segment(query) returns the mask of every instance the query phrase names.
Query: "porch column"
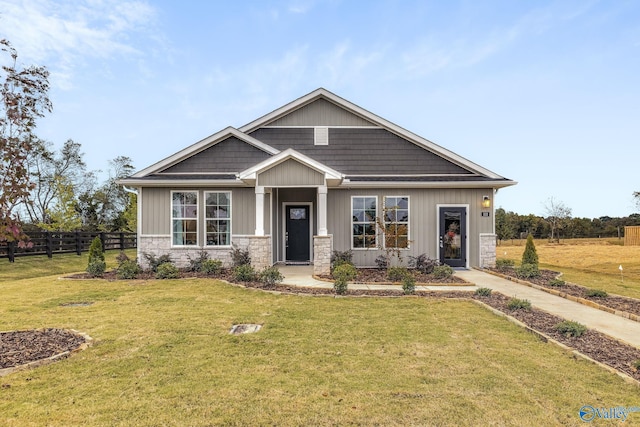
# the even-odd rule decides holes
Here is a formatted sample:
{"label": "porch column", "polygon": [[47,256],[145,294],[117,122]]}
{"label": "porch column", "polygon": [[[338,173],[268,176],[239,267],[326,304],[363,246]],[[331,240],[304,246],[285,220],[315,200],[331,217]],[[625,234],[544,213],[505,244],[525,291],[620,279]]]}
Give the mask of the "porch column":
{"label": "porch column", "polygon": [[317,190],[318,196],[318,236],[328,236],[327,223],[327,186],[319,186]]}
{"label": "porch column", "polygon": [[256,200],[255,207],[256,213],[255,220],[255,236],[265,236],[264,227],[264,204],[265,190],[263,186],[256,186],[255,189]]}

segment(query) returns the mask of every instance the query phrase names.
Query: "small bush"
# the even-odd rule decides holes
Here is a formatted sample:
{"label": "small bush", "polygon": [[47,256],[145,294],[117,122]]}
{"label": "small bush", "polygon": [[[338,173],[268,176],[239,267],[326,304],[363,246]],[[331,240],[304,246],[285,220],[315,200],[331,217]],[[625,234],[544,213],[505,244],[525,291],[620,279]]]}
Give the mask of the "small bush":
{"label": "small bush", "polygon": [[248,249],[242,249],[234,247],[231,254],[233,267],[237,267],[251,264],[251,258]]}
{"label": "small bush", "polygon": [[445,264],[443,265],[434,266],[432,274],[435,278],[441,279],[445,279],[450,277],[453,275],[454,271],[452,267],[448,265]]}
{"label": "small bush", "polygon": [[406,276],[410,275],[410,273],[406,267],[390,267],[387,271],[387,277],[390,281],[394,282],[398,282],[403,281],[403,280]]}
{"label": "small bush", "polygon": [[190,258],[192,257],[188,256],[190,267],[189,266],[190,271],[197,272],[201,272],[202,270],[202,264],[206,261],[210,259],[210,257],[209,253],[203,250],[199,252],[195,258]]}
{"label": "small bush", "polygon": [[590,289],[586,291],[586,295],[587,297],[600,298],[605,298],[608,296],[607,292],[603,290],[594,289]]}
{"label": "small bush", "polygon": [[533,237],[530,233],[527,238],[525,249],[523,253],[521,263],[522,265],[529,264],[535,265],[536,270],[539,264],[539,261],[534,242]]}
{"label": "small bush", "polygon": [[516,276],[519,278],[524,279],[536,277],[540,275],[539,270],[537,265],[531,264],[523,264],[516,268]]}
{"label": "small bush", "polygon": [[353,265],[353,252],[350,250],[344,251],[340,251],[334,250],[332,253],[330,263],[331,261],[331,269],[332,271],[336,268],[344,264]]}
{"label": "small bush", "polygon": [[88,265],[95,261],[105,261],[103,249],[102,242],[99,236],[96,236],[92,241],[89,249],[88,258]]}
{"label": "small bush", "polygon": [[640,371],[640,359],[635,360],[632,364],[632,365],[636,370]]}
{"label": "small bush", "polygon": [[260,279],[262,283],[268,286],[273,286],[282,282],[284,277],[276,266],[272,266],[264,269],[260,274]]}
{"label": "small bush", "polygon": [[136,261],[128,259],[122,262],[121,262],[116,271],[117,278],[123,280],[130,279],[134,279],[142,271]]}
{"label": "small bush", "polygon": [[555,325],[555,329],[560,333],[568,337],[579,337],[584,334],[587,330],[586,326],[574,321],[564,321]]}
{"label": "small bush", "polygon": [[157,268],[155,277],[158,279],[175,279],[179,278],[179,271],[177,267],[171,263],[167,262],[160,264]]}
{"label": "small bush", "polygon": [[476,289],[475,294],[482,297],[487,297],[491,296],[492,290],[491,288],[484,287]]}
{"label": "small bush", "polygon": [[357,274],[356,268],[351,264],[346,263],[336,267],[333,271],[332,275],[334,278],[334,289],[338,295],[342,295],[347,292],[348,282],[356,278]]}
{"label": "small bush", "polygon": [[130,259],[126,254],[124,251],[120,251],[120,252],[116,257],[117,264],[120,265],[126,261],[129,261]]}
{"label": "small bush", "polygon": [[149,269],[154,272],[157,272],[160,265],[167,263],[173,263],[169,254],[164,254],[158,257],[152,253],[143,253],[144,258],[146,259],[149,265]]}
{"label": "small bush", "polygon": [[440,263],[438,260],[429,258],[427,254],[422,254],[416,257],[410,256],[409,259],[409,267],[414,268],[424,274],[430,274],[433,272],[434,268],[440,265]]}
{"label": "small bush", "polygon": [[235,281],[244,282],[251,282],[256,280],[257,274],[254,268],[249,264],[243,264],[236,266],[233,270],[233,277]]}
{"label": "small bush", "polygon": [[388,260],[386,256],[384,255],[378,255],[380,256],[376,257],[375,262],[379,270],[386,270],[388,267]]}
{"label": "small bush", "polygon": [[525,299],[511,298],[508,302],[506,307],[510,310],[530,310],[531,308],[531,302]]}
{"label": "small bush", "polygon": [[497,259],[496,261],[495,268],[500,271],[506,271],[514,267],[515,265],[515,261],[511,259]]}
{"label": "small bush", "polygon": [[415,292],[416,281],[412,274],[407,274],[403,277],[402,282],[402,288],[405,295],[414,294]]}
{"label": "small bush", "polygon": [[208,259],[201,263],[199,272],[203,273],[210,276],[214,276],[220,273],[222,269],[222,261],[218,260]]}
{"label": "small bush", "polygon": [[87,271],[92,277],[102,277],[106,269],[106,263],[103,261],[98,260],[94,260],[88,264]]}
{"label": "small bush", "polygon": [[563,280],[558,279],[554,279],[549,282],[549,286],[556,287],[560,287],[565,285],[567,283]]}

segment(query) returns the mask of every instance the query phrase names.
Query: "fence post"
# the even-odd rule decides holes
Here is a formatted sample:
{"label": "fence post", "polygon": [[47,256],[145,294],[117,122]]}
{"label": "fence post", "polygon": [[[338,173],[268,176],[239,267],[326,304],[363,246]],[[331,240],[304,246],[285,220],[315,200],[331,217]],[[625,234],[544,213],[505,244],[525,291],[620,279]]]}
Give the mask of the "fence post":
{"label": "fence post", "polygon": [[75,232],[75,236],[76,252],[78,256],[80,256],[82,252],[82,247],[81,236],[79,231],[77,231]]}
{"label": "fence post", "polygon": [[99,235],[101,243],[103,252],[106,250],[106,244],[105,233],[101,231]]}
{"label": "fence post", "polygon": [[15,241],[9,241],[7,245],[7,250],[8,258],[10,263],[14,263],[15,259]]}
{"label": "fence post", "polygon": [[52,240],[51,233],[50,231],[47,231],[45,237],[46,235],[46,244],[45,242],[46,247],[46,251],[48,258],[52,258],[53,250],[52,246],[53,246]]}
{"label": "fence post", "polygon": [[121,251],[125,249],[124,232],[120,232],[119,234],[119,238],[120,248]]}

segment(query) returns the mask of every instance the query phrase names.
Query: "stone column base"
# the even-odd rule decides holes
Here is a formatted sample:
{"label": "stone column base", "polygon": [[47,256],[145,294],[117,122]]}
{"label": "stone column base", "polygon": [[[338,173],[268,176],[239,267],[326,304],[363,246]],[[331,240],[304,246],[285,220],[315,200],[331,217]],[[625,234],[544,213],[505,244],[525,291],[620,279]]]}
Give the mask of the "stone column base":
{"label": "stone column base", "polygon": [[495,267],[496,259],[496,234],[490,233],[482,233],[479,235],[480,251],[480,268],[486,268]]}
{"label": "stone column base", "polygon": [[330,274],[331,256],[333,249],[333,237],[331,234],[326,236],[314,236],[314,260],[313,271],[314,275],[326,275]]}

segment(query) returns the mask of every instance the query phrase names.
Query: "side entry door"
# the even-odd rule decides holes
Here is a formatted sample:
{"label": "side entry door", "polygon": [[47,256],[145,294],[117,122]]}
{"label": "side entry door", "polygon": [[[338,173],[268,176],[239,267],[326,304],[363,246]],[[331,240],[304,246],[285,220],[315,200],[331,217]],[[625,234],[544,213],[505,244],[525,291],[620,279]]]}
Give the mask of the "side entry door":
{"label": "side entry door", "polygon": [[439,212],[439,240],[440,262],[448,265],[452,267],[466,267],[466,240],[467,236],[466,225],[466,207],[440,207]]}

